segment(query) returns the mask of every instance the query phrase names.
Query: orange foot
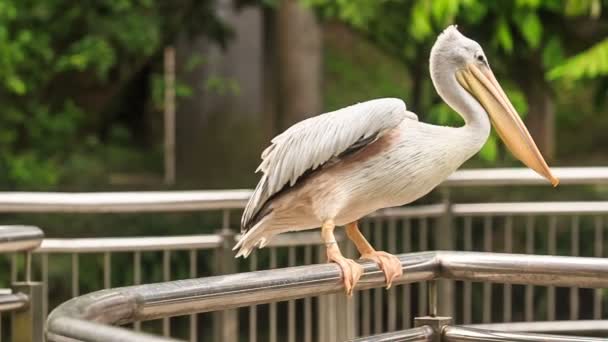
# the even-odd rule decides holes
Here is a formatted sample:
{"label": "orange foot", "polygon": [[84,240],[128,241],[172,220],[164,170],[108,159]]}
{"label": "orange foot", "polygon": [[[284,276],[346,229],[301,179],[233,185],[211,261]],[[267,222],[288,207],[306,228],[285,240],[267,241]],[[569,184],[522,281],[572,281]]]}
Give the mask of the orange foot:
{"label": "orange foot", "polygon": [[400,260],[395,256],[386,252],[382,251],[372,251],[374,252],[366,253],[361,255],[361,259],[365,259],[374,261],[378,265],[385,275],[385,277],[387,284],[387,289],[390,289],[392,284],[393,280],[403,275],[403,272]]}
{"label": "orange foot", "polygon": [[328,245],[327,252],[328,262],[334,262],[338,264],[341,269],[342,273],[342,277],[346,293],[348,296],[352,296],[353,290],[360,278],[363,273],[363,267],[354,261],[354,260],[346,258],[342,255],[336,244]]}

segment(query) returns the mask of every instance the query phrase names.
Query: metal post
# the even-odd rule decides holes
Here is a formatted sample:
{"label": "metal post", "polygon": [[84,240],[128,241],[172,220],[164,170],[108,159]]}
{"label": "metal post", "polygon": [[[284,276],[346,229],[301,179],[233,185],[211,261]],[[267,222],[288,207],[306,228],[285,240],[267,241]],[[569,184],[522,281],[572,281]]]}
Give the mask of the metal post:
{"label": "metal post", "polygon": [[428,315],[431,317],[436,317],[437,315],[437,304],[438,306],[437,299],[437,280],[432,280],[434,281],[430,281],[428,286],[429,290],[428,289],[429,297],[429,311]]}
{"label": "metal post", "polygon": [[29,298],[29,303],[23,309],[13,312],[11,321],[12,327],[13,342],[43,342],[44,322],[43,299],[43,284],[39,282],[13,282],[12,287],[14,293],[21,293],[25,295]]}
{"label": "metal post", "polygon": [[[454,240],[452,207],[450,199],[450,192],[449,188],[442,188],[442,202],[444,206],[444,212],[440,219],[441,220],[439,228],[442,232],[437,232],[436,237],[437,249],[442,250],[454,250]],[[438,308],[443,315],[452,316],[454,315],[454,300],[455,296],[454,281],[451,280],[441,279],[438,284],[437,294],[440,300]]]}
{"label": "metal post", "polygon": [[[336,307],[337,339],[339,341],[344,341],[354,339],[356,336],[356,313],[358,312],[357,307],[355,302],[358,297],[358,293],[353,294],[353,296],[349,297],[343,293],[334,294],[335,297]],[[354,258],[356,257],[354,251],[353,244],[346,242],[343,248],[347,257]]]}
{"label": "metal post", "polygon": [[[237,270],[236,263],[232,249],[235,243],[235,233],[229,228],[229,211],[225,210],[223,214],[223,221],[222,228],[218,233],[222,238],[222,244],[215,251],[216,270],[215,274],[220,275],[236,273]],[[236,309],[225,310],[215,313],[214,318],[214,327],[215,341],[220,342],[234,342],[238,341],[238,317]]]}
{"label": "metal post", "polygon": [[427,316],[425,317],[417,317],[414,319],[415,327],[419,327],[428,326],[432,329],[434,333],[432,337],[432,342],[442,342],[442,333],[445,327],[453,323],[452,317],[433,317]]}

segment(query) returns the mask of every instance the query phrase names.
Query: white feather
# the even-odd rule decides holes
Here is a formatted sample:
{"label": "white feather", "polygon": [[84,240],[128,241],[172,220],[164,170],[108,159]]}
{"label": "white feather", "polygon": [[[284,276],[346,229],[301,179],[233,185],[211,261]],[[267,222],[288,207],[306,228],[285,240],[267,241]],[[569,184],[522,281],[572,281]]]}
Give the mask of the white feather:
{"label": "white feather", "polygon": [[278,192],[287,184],[293,186],[302,175],[309,169],[315,169],[346,150],[357,141],[363,138],[367,138],[376,134],[381,135],[385,132],[397,126],[405,119],[417,120],[417,116],[406,110],[406,105],[402,100],[393,98],[385,98],[364,102],[304,120],[292,126],[284,132],[272,139],[272,144],[263,151],[261,163],[257,170],[264,173],[261,179],[245,209],[242,220],[242,227],[247,226],[269,198]]}

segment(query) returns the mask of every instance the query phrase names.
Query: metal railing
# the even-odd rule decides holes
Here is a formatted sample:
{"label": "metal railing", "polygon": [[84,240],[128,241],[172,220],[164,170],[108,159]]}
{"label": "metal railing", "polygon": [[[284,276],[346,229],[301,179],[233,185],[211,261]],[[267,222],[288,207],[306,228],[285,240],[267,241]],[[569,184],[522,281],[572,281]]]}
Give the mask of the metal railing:
{"label": "metal railing", "polygon": [[19,338],[12,340],[15,342],[28,341],[39,342],[43,342],[43,329],[44,321],[40,305],[40,297],[42,284],[37,282],[32,282],[31,271],[31,251],[40,245],[44,236],[43,232],[36,227],[24,226],[0,226],[0,254],[21,252],[25,252],[25,275],[22,281],[14,280],[11,284],[11,289],[0,289],[0,342],[2,339],[2,313],[11,313],[11,328],[13,331],[18,330],[23,330]]}
{"label": "metal railing", "polygon": [[[331,263],[263,271],[127,287],[100,291],[75,298],[61,305],[49,317],[47,327],[47,338],[51,341],[77,340],[82,341],[118,341],[117,336],[135,341],[166,341],[154,336],[145,336],[107,325],[124,324],[136,321],[211,311],[224,310],[253,305],[329,294],[343,291],[339,268]],[[573,286],[595,288],[608,288],[608,259],[598,258],[567,257],[443,251],[405,254],[399,256],[404,271],[402,276],[395,280],[396,284],[420,282],[430,282],[432,290],[438,278],[465,281],[477,281],[532,285]],[[603,339],[544,335],[529,333],[495,331],[471,327],[453,326],[446,317],[436,317],[437,303],[436,290],[429,292],[430,315],[417,320],[423,327],[407,332],[414,340],[429,341],[438,340],[457,341],[598,341]],[[365,271],[356,290],[385,286],[384,276],[375,264],[367,262],[362,264]],[[368,341],[389,341],[385,339],[373,338]],[[349,336],[337,336],[337,341]],[[436,326],[435,322],[445,322]]]}
{"label": "metal railing", "polygon": [[[231,248],[235,240],[236,223],[230,221],[244,206],[250,194],[249,190],[222,191],[121,192],[117,193],[0,193],[0,213],[123,213],[221,211],[223,219],[217,234],[207,236],[91,239],[47,239],[35,253],[34,263],[44,287],[44,313],[59,303],[86,292],[103,288],[254,270],[324,262],[324,250],[315,246],[319,241],[316,231],[297,236],[279,235],[275,244],[255,253],[247,261],[234,261]],[[437,204],[388,209],[377,212],[362,223],[364,233],[376,247],[393,253],[423,251],[431,249],[579,255],[586,251],[580,248],[583,243],[593,247],[591,256],[604,256],[608,235],[604,233],[608,210],[608,201],[546,202],[452,203],[449,192],[457,193],[463,187],[546,185],[541,178],[528,169],[458,170],[441,187],[444,200]],[[336,334],[334,325],[326,323],[331,316],[350,305],[354,324],[347,327],[357,337],[412,327],[413,317],[427,312],[427,283],[397,285],[393,290],[374,289],[359,291],[352,302],[341,301],[340,296],[330,295],[252,307],[226,313],[206,314],[174,319],[166,318],[155,324],[135,324],[135,329],[197,341],[213,335],[218,339],[235,334],[239,325],[248,327],[248,340],[253,341],[260,335],[271,341],[296,341],[296,330],[306,341],[323,340]],[[452,315],[457,323],[478,323],[588,318],[605,319],[605,295],[599,290],[561,289],[553,287],[481,284],[440,280],[438,292],[440,311]],[[608,168],[555,168],[562,185],[608,185]],[[84,271],[90,273],[94,270],[101,278],[95,285],[84,283]],[[14,256],[11,261],[12,280],[23,267]],[[71,268],[59,270],[53,266],[66,257]],[[114,272],[118,267],[133,278],[122,279]],[[565,302],[569,312],[567,318],[557,315]],[[70,294],[55,290],[68,287]],[[557,295],[568,299],[557,303]],[[185,330],[189,335],[178,334]]]}

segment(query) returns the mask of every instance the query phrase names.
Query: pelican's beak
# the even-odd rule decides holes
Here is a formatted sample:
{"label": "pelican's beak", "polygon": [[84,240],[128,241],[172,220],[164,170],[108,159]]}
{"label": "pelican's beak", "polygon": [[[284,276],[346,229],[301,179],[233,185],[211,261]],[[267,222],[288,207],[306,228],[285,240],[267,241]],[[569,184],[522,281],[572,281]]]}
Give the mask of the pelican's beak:
{"label": "pelican's beak", "polygon": [[472,96],[476,98],[485,109],[489,115],[494,126],[499,135],[513,155],[526,165],[551,182],[552,186],[558,186],[559,180],[552,173],[521,119],[494,76],[491,70],[488,66],[480,66],[473,64],[468,64],[466,68],[458,71],[456,75],[458,81]]}

